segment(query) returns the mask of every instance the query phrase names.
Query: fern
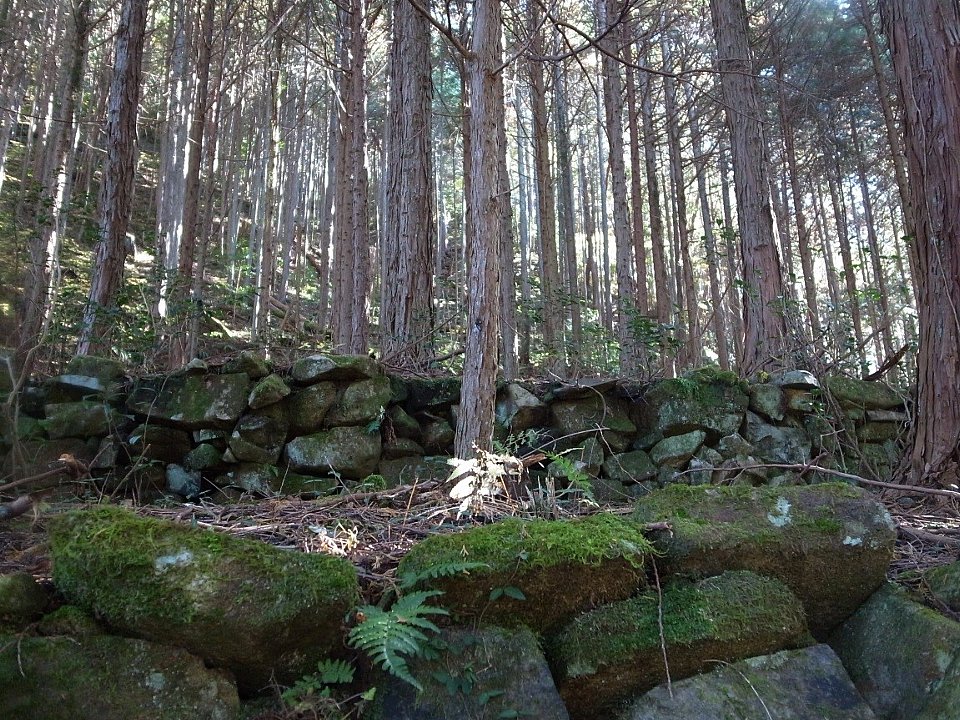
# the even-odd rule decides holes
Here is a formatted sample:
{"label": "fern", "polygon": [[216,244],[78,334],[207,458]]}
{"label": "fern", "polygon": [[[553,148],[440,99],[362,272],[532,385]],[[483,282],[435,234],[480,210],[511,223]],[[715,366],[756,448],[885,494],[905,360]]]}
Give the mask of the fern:
{"label": "fern", "polygon": [[308,674],[298,679],[294,685],[283,692],[281,696],[283,701],[290,707],[294,709],[303,709],[314,706],[314,700],[323,700],[331,697],[331,685],[348,684],[354,680],[354,668],[348,661],[325,659],[318,662],[316,673]]}
{"label": "fern", "polygon": [[422,570],[403,573],[400,578],[400,588],[405,590],[413,588],[422,581],[468,573],[473,570],[489,567],[486,563],[474,561],[454,561],[439,564]]}
{"label": "fern", "polygon": [[427,633],[437,633],[440,629],[425,616],[432,615],[449,615],[447,611],[442,608],[425,604],[428,599],[443,594],[439,591],[420,591],[399,598],[388,611],[372,606],[365,606],[359,609],[358,616],[365,618],[349,632],[348,642],[350,646],[365,653],[385,671],[422,691],[422,687],[410,672],[406,658],[422,656],[428,648],[430,639]]}

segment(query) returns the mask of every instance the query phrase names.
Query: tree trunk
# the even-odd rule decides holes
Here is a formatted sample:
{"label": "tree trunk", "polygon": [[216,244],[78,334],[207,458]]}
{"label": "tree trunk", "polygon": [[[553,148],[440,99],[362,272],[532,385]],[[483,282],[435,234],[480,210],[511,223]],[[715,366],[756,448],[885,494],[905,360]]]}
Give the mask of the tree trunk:
{"label": "tree trunk", "polygon": [[745,286],[743,295],[745,337],[740,366],[744,374],[766,367],[782,367],[792,363],[788,357],[785,291],[779,254],[775,243],[770,202],[770,188],[767,176],[758,84],[753,71],[747,29],[747,16],[744,0],[710,0],[724,102],[730,130]]}
{"label": "tree trunk", "polygon": [[380,345],[382,358],[418,370],[425,369],[434,354],[433,270],[435,245],[433,159],[431,136],[431,70],[429,53],[421,51],[430,45],[429,21],[407,0],[394,0],[393,35],[390,57],[390,104],[386,138],[386,208],[382,240],[381,273]]}
{"label": "tree trunk", "polygon": [[917,408],[912,455],[913,481],[920,482],[929,479],[945,484],[958,483],[958,448],[960,444],[960,387],[955,380],[960,374],[960,321],[957,314],[960,303],[960,53],[957,46],[960,35],[960,5],[938,0],[884,0],[881,7],[884,26],[890,43],[904,114],[904,126],[912,203],[915,212],[918,280],[917,301],[920,323]]}
{"label": "tree trunk", "polygon": [[126,234],[131,214],[135,175],[136,147],[136,121],[139,99],[147,0],[124,0],[117,34],[113,77],[111,83],[106,125],[107,153],[99,197],[100,217],[100,237],[95,251],[94,272],[78,348],[78,355],[109,353],[112,326],[102,314],[113,308],[121,281],[126,253]]}
{"label": "tree trunk", "polygon": [[496,76],[502,63],[501,20],[500,0],[475,0],[470,54],[465,61],[470,101],[470,191],[467,199],[471,225],[466,239],[468,304],[467,311],[467,332],[459,419],[455,439],[455,456],[462,458],[472,457],[477,449],[488,451],[492,449],[498,359],[499,311],[498,273],[502,204],[498,197],[501,184],[499,179],[500,135],[498,127],[504,113],[503,85]]}
{"label": "tree trunk", "polygon": [[573,195],[573,170],[570,143],[565,70],[559,62],[554,67],[554,107],[555,137],[559,191],[558,196],[558,212],[560,239],[564,260],[564,292],[571,322],[570,342],[566,344],[569,364],[575,373],[581,365],[582,327],[579,281],[574,218],[575,213]]}

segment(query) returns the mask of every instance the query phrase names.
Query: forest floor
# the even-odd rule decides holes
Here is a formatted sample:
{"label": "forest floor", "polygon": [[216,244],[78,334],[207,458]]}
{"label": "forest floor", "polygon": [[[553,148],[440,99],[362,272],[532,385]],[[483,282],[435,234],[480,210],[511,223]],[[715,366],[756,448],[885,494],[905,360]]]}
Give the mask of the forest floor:
{"label": "forest floor", "polygon": [[[487,500],[480,513],[463,519],[458,516],[459,503],[450,499],[435,481],[377,491],[330,496],[319,499],[275,498],[240,504],[186,503],[129,506],[139,514],[181,522],[308,553],[321,552],[349,559],[358,570],[364,602],[374,604],[395,584],[398,563],[411,547],[427,536],[491,522],[507,516],[536,517],[571,517],[597,512],[597,505],[571,499],[549,503],[549,512],[532,509],[528,503],[506,498]],[[960,550],[960,501],[934,496],[909,508],[903,508],[897,491],[886,490],[877,494],[898,527],[898,538],[887,578],[919,592],[931,607],[958,621],[960,616],[936,601],[925,587],[922,573],[934,567],[957,561]],[[24,570],[44,582],[51,582],[51,569],[44,521],[48,515],[92,504],[79,496],[40,507],[35,512],[0,523],[0,575]],[[633,511],[631,504],[606,504],[598,509],[625,515]]]}

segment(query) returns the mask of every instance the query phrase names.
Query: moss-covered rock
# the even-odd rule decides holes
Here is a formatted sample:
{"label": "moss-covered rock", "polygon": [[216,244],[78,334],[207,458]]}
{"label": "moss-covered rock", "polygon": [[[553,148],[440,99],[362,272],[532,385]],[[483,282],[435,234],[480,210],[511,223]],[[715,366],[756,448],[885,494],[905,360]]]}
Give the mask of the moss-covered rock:
{"label": "moss-covered rock", "polygon": [[260,690],[273,678],[286,683],[307,672],[318,659],[342,651],[340,624],[344,615],[358,601],[356,570],[343,559],[281,550],[266,544],[139,516],[112,506],[55,517],[49,522],[54,583],[68,601],[90,611],[120,631],[189,650],[215,666],[231,668],[245,693]]}
{"label": "moss-covered rock", "polygon": [[279,375],[272,374],[265,377],[255,384],[248,398],[248,404],[251,409],[256,410],[271,405],[280,401],[289,395],[291,391],[289,387]]}
{"label": "moss-covered rock", "polygon": [[613,432],[631,436],[637,432],[637,427],[630,418],[629,408],[626,402],[620,398],[605,397],[593,394],[586,397],[573,400],[555,401],[551,407],[553,423],[564,435],[577,434],[573,442],[580,442],[584,431],[599,427]]}
{"label": "moss-covered rock", "polygon": [[38,623],[37,628],[38,634],[44,636],[67,636],[76,638],[96,635],[107,634],[104,627],[89,613],[74,605],[64,605],[43,616]]}
{"label": "moss-covered rock", "polygon": [[269,365],[265,359],[256,353],[249,351],[242,351],[239,355],[227,361],[222,368],[222,372],[227,374],[240,373],[246,373],[250,379],[255,380],[261,379],[270,373],[270,369]]}
{"label": "moss-covered rock", "polygon": [[363,716],[383,720],[450,720],[454,718],[513,718],[534,717],[540,720],[567,720],[568,714],[557,692],[536,636],[528,629],[508,629],[486,626],[475,630],[447,628],[439,637],[443,649],[430,660],[416,659],[410,665],[412,674],[425,688],[419,693],[410,685],[391,677],[384,677],[376,682],[378,690],[371,706]]}
{"label": "moss-covered rock", "polygon": [[578,617],[560,631],[548,645],[548,656],[561,694],[574,720],[602,717],[623,700],[650,689],[667,679],[664,657],[674,680],[686,678],[711,666],[715,661],[732,661],[809,644],[803,609],[796,597],[779,581],[747,572],[729,572],[691,584],[683,582],[671,584],[662,591],[662,603],[655,591],[606,605]]}
{"label": "moss-covered rock", "polygon": [[545,421],[549,412],[548,408],[538,397],[522,386],[516,383],[509,383],[497,394],[496,411],[497,422],[512,432],[517,432],[542,425]]}
{"label": "moss-covered rock", "polygon": [[[478,619],[504,626],[527,625],[536,630],[545,630],[594,605],[627,597],[644,583],[643,567],[651,548],[637,525],[614,515],[599,514],[581,519],[565,521],[525,521],[509,518],[494,524],[457,533],[432,536],[415,546],[401,562],[398,573],[429,577],[432,569],[466,560],[485,564],[480,568],[457,576],[423,580],[421,585],[445,592],[439,602],[461,620]],[[523,600],[514,593],[504,592],[505,587],[520,590]]]}
{"label": "moss-covered rock", "polygon": [[868,422],[856,428],[856,433],[857,439],[866,443],[881,443],[888,440],[894,440],[900,435],[904,428],[900,424],[889,422]]}
{"label": "moss-covered rock", "polygon": [[380,458],[381,448],[381,441],[379,433],[371,433],[362,427],[348,426],[331,428],[330,430],[296,438],[287,444],[284,453],[291,468],[296,471],[320,475],[330,473],[337,473],[349,479],[361,479],[375,472]]}
{"label": "moss-covered rock", "polygon": [[146,417],[151,421],[187,430],[193,430],[209,427],[231,429],[247,406],[250,379],[246,373],[234,373],[218,375],[206,373],[191,373],[187,374],[143,377],[136,381],[127,400],[127,407],[133,412]]}
{"label": "moss-covered rock", "polygon": [[337,389],[335,384],[331,382],[319,382],[306,388],[300,389],[289,396],[286,402],[290,427],[290,432],[294,435],[300,435],[315,432],[323,426],[326,415],[337,399]]}
{"label": "moss-covered rock", "polygon": [[802,428],[769,424],[756,414],[748,411],[744,431],[744,437],[752,446],[752,454],[767,463],[780,464],[802,464],[810,460],[811,440]]}
{"label": "moss-covered rock", "polygon": [[421,431],[419,423],[412,417],[399,405],[392,405],[387,412],[387,421],[394,435],[400,438],[404,438],[412,440],[419,443],[421,438]]}
{"label": "moss-covered rock", "polygon": [[269,463],[277,463],[287,437],[288,423],[285,406],[276,403],[241,417],[229,439],[229,447],[235,459],[242,462]]}
{"label": "moss-covered rock", "polygon": [[960,706],[960,624],[914,601],[907,592],[893,585],[886,585],[869,599],[830,639],[830,643],[843,662],[855,684],[879,718],[891,720],[956,720]]}
{"label": "moss-covered rock", "polygon": [[67,363],[66,370],[68,374],[84,376],[96,378],[106,385],[123,379],[125,375],[124,365],[116,359],[86,355],[84,356],[76,356]]}
{"label": "moss-covered rock", "polygon": [[786,397],[782,388],[776,385],[768,383],[754,384],[749,389],[749,409],[770,420],[779,421],[783,419],[786,411],[787,404]]}
{"label": "moss-covered rock", "polygon": [[455,432],[452,426],[446,420],[440,419],[436,419],[424,424],[422,428],[422,443],[426,451],[434,455],[439,455],[451,452],[455,436]]}
{"label": "moss-covered rock", "polygon": [[643,427],[657,428],[664,436],[678,435],[698,430],[706,431],[710,443],[722,437],[738,431],[749,403],[746,384],[738,379],[734,374],[712,369],[691,372],[683,377],[658,382],[645,394],[641,406]]}
{"label": "moss-covered rock", "polygon": [[216,447],[209,443],[201,443],[186,454],[183,458],[183,464],[185,468],[196,471],[205,470],[218,466],[221,462],[222,452]]}
{"label": "moss-covered rock", "polygon": [[128,439],[129,453],[131,457],[142,457],[149,460],[156,460],[166,463],[181,462],[184,456],[191,450],[192,446],[190,435],[185,431],[152,424],[143,424],[133,429],[130,433]]}
{"label": "moss-covered rock", "polygon": [[376,377],[382,374],[382,370],[375,360],[365,355],[330,355],[316,354],[297,360],[291,368],[290,375],[294,382],[304,385],[312,384],[321,381],[356,381]]}
{"label": "moss-covered rock", "polygon": [[888,513],[868,492],[843,483],[778,488],[670,486],[637,500],[635,519],[644,522],[670,522],[671,531],[655,531],[651,536],[655,546],[665,555],[658,562],[661,574],[714,575],[728,569],[751,570],[781,579],[803,601],[811,631],[819,637],[845,619],[882,584],[892,555],[896,532]]}
{"label": "moss-covered rock", "polygon": [[720,665],[712,672],[675,682],[671,686],[661,685],[634,701],[627,710],[617,716],[618,720],[704,720],[760,718],[775,718],[779,720],[875,720],[875,716],[853,685],[840,661],[827,645],[817,645],[808,648],[782,651],[777,653],[743,660],[730,665]]}
{"label": "moss-covered rock", "polygon": [[656,477],[658,470],[646,452],[638,450],[625,453],[616,454],[606,459],[603,463],[603,471],[606,477],[624,482],[636,483],[645,481]]}
{"label": "moss-covered rock", "polygon": [[842,404],[863,410],[872,409],[892,409],[904,405],[904,398],[886,385],[880,382],[866,381],[837,375],[826,378],[825,385],[833,398]]}
{"label": "moss-covered rock", "polygon": [[324,423],[328,426],[355,425],[366,424],[383,417],[392,395],[391,381],[385,376],[379,376],[371,379],[354,382],[347,386],[340,398],[327,413]]}
{"label": "moss-covered rock", "polygon": [[50,600],[50,595],[42,586],[38,584],[30,574],[23,572],[0,575],[0,631],[17,632],[21,630],[30,622],[40,617]]}
{"label": "moss-covered rock", "polygon": [[925,573],[924,578],[931,592],[935,594],[938,599],[956,612],[960,613],[960,560],[950,564],[938,567]]}
{"label": "moss-covered rock", "polygon": [[111,402],[117,401],[122,395],[123,385],[120,381],[106,382],[96,377],[72,374],[64,374],[46,379],[43,383],[47,403],[73,402],[83,400],[101,400]]}
{"label": "moss-covered rock", "polygon": [[414,456],[423,456],[425,453],[424,448],[412,439],[401,437],[395,437],[394,439],[385,443],[382,448],[381,462],[384,460],[393,460],[400,458]]}
{"label": "moss-covered rock", "polygon": [[87,438],[106,435],[127,425],[129,421],[104,401],[85,400],[74,402],[49,404],[45,406],[45,419],[40,422],[50,439],[57,439],[70,437]]}
{"label": "moss-covered rock", "polygon": [[0,637],[0,718],[42,720],[233,720],[240,706],[236,688],[225,672],[207,669],[200,659],[181,649],[139,640],[102,635],[78,638],[56,637],[32,638]]}
{"label": "moss-covered rock", "polygon": [[453,404],[459,402],[461,387],[460,377],[446,376],[442,377],[412,378],[408,381],[408,395],[403,407],[409,414],[415,414],[424,410],[444,410]]}
{"label": "moss-covered rock", "polygon": [[684,434],[666,437],[655,445],[650,452],[650,457],[656,465],[676,469],[682,468],[697,452],[703,444],[706,438],[706,432],[702,430],[695,430]]}

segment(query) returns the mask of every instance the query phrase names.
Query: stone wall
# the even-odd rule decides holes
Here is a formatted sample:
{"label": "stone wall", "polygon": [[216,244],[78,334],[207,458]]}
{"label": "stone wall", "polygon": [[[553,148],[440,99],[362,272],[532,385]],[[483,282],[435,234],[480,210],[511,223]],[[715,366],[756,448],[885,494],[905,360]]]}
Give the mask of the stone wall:
{"label": "stone wall", "polygon": [[[129,379],[118,362],[96,358],[75,358],[65,374],[26,385],[21,394],[16,417],[2,419],[4,470],[25,477],[46,472],[65,453],[90,466],[94,478],[108,491],[123,489],[147,495],[167,491],[190,499],[208,492],[213,499],[233,499],[242,494],[323,494],[339,486],[374,488],[450,475],[446,459],[451,454],[460,389],[457,378],[403,378],[392,376],[367,356],[312,355],[280,371],[252,354],[243,354],[215,368],[198,361],[175,373]],[[520,455],[537,449],[546,459],[529,469],[532,483],[551,477],[560,488],[572,477],[589,478],[597,499],[628,499],[669,483],[794,485],[823,478],[796,470],[807,462],[885,478],[897,461],[897,441],[906,419],[902,398],[883,385],[836,376],[820,381],[806,371],[791,371],[752,385],[727,372],[709,368],[655,384],[596,379],[575,384],[504,384],[497,394],[497,439],[503,452]]]}

